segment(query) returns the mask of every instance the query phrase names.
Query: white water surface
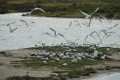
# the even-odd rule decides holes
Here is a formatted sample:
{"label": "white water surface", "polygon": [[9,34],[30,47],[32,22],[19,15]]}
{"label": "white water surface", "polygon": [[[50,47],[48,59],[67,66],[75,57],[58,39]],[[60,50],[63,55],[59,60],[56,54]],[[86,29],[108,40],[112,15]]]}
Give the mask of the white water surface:
{"label": "white water surface", "polygon": [[[102,19],[102,23],[98,20],[93,19],[92,22],[91,27],[87,27],[86,25],[82,25],[82,23],[89,22],[89,20],[88,19],[76,18],[62,18],[44,17],[33,17],[27,16],[29,17],[24,16],[20,16],[24,13],[14,13],[10,14],[0,14],[0,51],[4,50],[8,50],[24,48],[33,47],[34,45],[38,45],[39,46],[43,43],[50,46],[53,44],[55,45],[58,44],[62,43],[66,43],[66,40],[60,36],[56,38],[46,35],[40,35],[43,33],[47,32],[53,34],[55,34],[48,28],[50,27],[57,31],[57,33],[62,33],[65,37],[67,39],[73,41],[77,39],[80,39],[76,41],[79,45],[83,45],[82,44],[87,42],[88,43],[98,43],[100,42],[99,38],[95,35],[95,39],[91,37],[87,37],[89,38],[85,41],[85,37],[93,31],[98,31],[104,29],[108,30],[108,28],[113,26],[117,24],[118,24],[118,26],[114,28],[113,28],[108,32],[114,32],[114,34],[111,34],[113,35],[109,37],[104,39],[102,43],[98,46],[111,47],[116,47],[120,48],[120,20],[113,20],[112,23],[108,23],[106,20]],[[5,26],[9,23],[13,23],[11,22],[15,22],[17,23],[13,24],[10,25],[12,29],[13,29],[17,27],[19,28],[12,33],[9,32],[9,26]],[[69,26],[70,22],[76,20],[81,24],[81,27],[78,26],[77,27],[75,22],[72,23],[70,29]],[[28,22],[29,27],[26,26],[25,23],[24,23],[19,20],[24,20]],[[104,36],[103,32],[100,36],[101,38]],[[36,23],[31,23],[31,22],[35,22]]]}
{"label": "white water surface", "polygon": [[86,80],[120,80],[120,73],[109,73],[111,74],[107,74],[99,75],[99,76],[88,79],[83,79]]}

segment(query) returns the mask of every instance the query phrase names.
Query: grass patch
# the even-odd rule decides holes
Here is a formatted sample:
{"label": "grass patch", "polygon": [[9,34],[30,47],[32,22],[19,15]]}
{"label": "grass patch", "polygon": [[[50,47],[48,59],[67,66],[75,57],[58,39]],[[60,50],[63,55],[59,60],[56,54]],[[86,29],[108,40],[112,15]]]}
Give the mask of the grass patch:
{"label": "grass patch", "polygon": [[7,1],[8,4],[21,4],[26,2],[28,1]]}
{"label": "grass patch", "polygon": [[[94,65],[98,63],[98,61],[94,61],[86,59],[84,59],[75,63],[72,63],[71,60],[66,60],[68,61],[61,60],[63,61],[58,62],[54,60],[48,60],[46,65],[44,62],[43,64],[42,60],[36,58],[32,58],[28,60],[14,61],[10,63],[13,64],[16,66],[15,64],[19,63],[20,65],[20,62],[23,66],[28,67],[30,67],[36,69],[34,68],[38,68],[38,69],[42,67],[54,67],[68,69],[73,70],[74,69],[75,70],[81,68],[86,65]],[[65,62],[69,65],[65,66],[62,66],[63,62],[64,64]]]}

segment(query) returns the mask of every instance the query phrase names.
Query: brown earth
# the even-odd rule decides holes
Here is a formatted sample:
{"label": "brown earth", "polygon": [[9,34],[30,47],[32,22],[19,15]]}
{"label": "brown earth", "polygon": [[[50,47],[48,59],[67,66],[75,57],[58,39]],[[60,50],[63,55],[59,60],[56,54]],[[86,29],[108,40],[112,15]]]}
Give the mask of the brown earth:
{"label": "brown earth", "polygon": [[[21,60],[29,54],[33,52],[31,51],[40,52],[40,50],[31,50],[23,49],[19,49],[17,50],[11,50],[3,51],[8,55],[13,55],[11,56],[6,56],[0,55],[0,80],[4,79],[11,76],[25,76],[28,71],[30,74],[30,76],[35,77],[47,77],[51,76],[49,75],[52,71],[52,69],[48,68],[42,68],[38,70],[37,68],[37,70],[23,67],[15,68],[9,63],[12,61],[14,61]],[[115,60],[109,61],[103,61],[103,62],[93,66],[89,66],[87,67],[92,67],[98,71],[97,72],[96,74],[92,74],[91,76],[87,76],[81,77],[77,79],[68,79],[71,80],[80,80],[80,79],[92,77],[103,73],[110,72],[117,72],[119,71],[120,73],[120,69],[114,69],[108,70],[104,69],[107,67],[105,66],[116,67],[120,67],[120,52],[115,52],[113,55],[113,53],[111,54],[113,59]],[[97,69],[102,69],[100,70]]]}

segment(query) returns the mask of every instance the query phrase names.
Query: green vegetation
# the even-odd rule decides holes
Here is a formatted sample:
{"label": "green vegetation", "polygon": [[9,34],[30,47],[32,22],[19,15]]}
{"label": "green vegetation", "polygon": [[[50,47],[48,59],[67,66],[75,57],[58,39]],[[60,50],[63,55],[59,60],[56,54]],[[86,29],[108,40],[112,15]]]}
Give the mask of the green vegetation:
{"label": "green vegetation", "polygon": [[[44,78],[40,77],[34,77],[22,76],[24,77],[17,76],[13,76],[15,77],[10,77],[5,80],[51,80],[55,78],[49,77],[42,77]],[[57,80],[56,78],[55,80]]]}
{"label": "green vegetation", "polygon": [[[18,61],[14,61],[10,63],[15,65],[13,66],[16,67],[17,67],[18,64],[21,64],[26,67],[30,67],[35,69],[39,68],[38,69],[42,67],[56,67],[65,69],[69,69],[74,70],[79,69],[86,65],[93,65],[98,63],[100,61],[96,61],[85,59],[84,59],[75,63],[73,63],[69,60],[67,61],[63,60],[59,62],[54,60],[49,60],[48,59],[47,64],[43,63],[41,59],[33,58],[29,59]],[[64,64],[65,62],[69,65],[65,66],[62,66],[63,62]],[[20,65],[19,66],[20,68]]]}
{"label": "green vegetation", "polygon": [[27,12],[32,10],[35,6],[43,8],[47,13],[43,15],[44,14],[35,14],[39,16],[61,17],[78,17],[76,18],[84,17],[84,15],[82,15],[79,11],[80,8],[83,12],[84,11],[89,14],[94,11],[97,7],[100,7],[99,11],[94,15],[99,16],[101,14],[109,18],[114,17],[112,16],[116,13],[118,13],[117,17],[115,18],[120,18],[120,1],[118,0],[85,0],[87,1],[79,0],[48,0],[50,1],[46,0],[0,0],[0,12],[1,14],[5,13],[18,12]]}

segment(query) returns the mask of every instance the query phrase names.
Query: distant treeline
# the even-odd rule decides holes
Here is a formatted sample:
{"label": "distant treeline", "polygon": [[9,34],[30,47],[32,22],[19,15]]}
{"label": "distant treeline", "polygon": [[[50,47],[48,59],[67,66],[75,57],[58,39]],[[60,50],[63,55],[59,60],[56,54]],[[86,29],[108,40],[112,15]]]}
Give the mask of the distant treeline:
{"label": "distant treeline", "polygon": [[[119,0],[114,1],[116,0],[86,0],[86,2],[83,0],[0,0],[0,14],[8,13],[17,12],[26,12],[30,11],[37,6],[38,7],[39,7],[43,8],[46,12],[55,13],[60,12],[61,10],[62,14],[63,15],[67,15],[69,13],[77,13],[80,11],[77,9],[81,9],[81,10],[86,12],[89,13],[93,12],[97,7],[101,7],[100,8],[97,13],[100,14],[104,14],[108,17],[110,17],[114,15],[115,13],[119,13],[118,14],[120,18],[120,9]],[[113,1],[115,3],[110,3]],[[109,4],[107,3],[105,2],[109,2]],[[66,4],[71,3],[68,5]],[[118,1],[118,3],[115,2]],[[59,5],[56,4],[61,4]],[[50,4],[51,2],[51,6]],[[102,2],[99,2],[100,1]]]}

